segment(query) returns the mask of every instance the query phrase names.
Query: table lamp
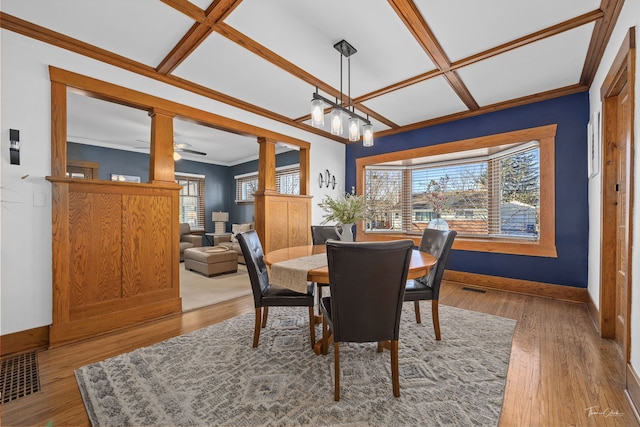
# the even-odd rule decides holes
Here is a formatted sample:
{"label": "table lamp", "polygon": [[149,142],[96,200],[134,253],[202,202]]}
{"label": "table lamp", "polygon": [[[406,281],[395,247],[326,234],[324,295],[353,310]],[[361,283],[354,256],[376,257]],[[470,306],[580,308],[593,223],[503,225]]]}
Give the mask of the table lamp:
{"label": "table lamp", "polygon": [[217,234],[223,234],[226,232],[226,228],[225,224],[229,219],[229,212],[212,212],[212,220],[215,224],[215,228],[214,233]]}

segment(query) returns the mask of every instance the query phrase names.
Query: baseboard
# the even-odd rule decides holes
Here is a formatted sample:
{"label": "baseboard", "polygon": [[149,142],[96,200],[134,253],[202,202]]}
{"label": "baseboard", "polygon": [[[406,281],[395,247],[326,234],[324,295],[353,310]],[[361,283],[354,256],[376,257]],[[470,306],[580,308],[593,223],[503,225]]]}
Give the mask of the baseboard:
{"label": "baseboard", "polygon": [[627,395],[629,399],[631,405],[635,412],[635,416],[638,422],[640,422],[640,379],[635,371],[631,365],[627,362],[626,371],[626,385]]}
{"label": "baseboard", "polygon": [[47,349],[49,342],[49,325],[0,336],[0,356],[4,357],[8,355],[41,349]]}
{"label": "baseboard", "polygon": [[445,280],[463,283],[485,288],[498,290],[522,294],[549,298],[573,302],[586,303],[589,299],[587,289],[524,280],[485,275],[473,273],[445,270],[443,278]]}
{"label": "baseboard", "polygon": [[599,311],[590,295],[588,295],[587,307],[589,316],[591,320],[598,335],[600,336],[600,315]]}

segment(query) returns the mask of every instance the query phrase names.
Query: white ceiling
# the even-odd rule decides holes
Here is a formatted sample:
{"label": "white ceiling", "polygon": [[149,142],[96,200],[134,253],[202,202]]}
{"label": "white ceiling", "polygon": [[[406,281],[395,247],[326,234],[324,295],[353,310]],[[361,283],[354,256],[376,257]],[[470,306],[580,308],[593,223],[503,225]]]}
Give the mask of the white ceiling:
{"label": "white ceiling", "polygon": [[[235,8],[170,74],[283,116],[292,126],[303,127],[309,112],[309,103],[316,80],[332,87],[334,93],[319,92],[331,100],[340,88],[340,55],[332,46],[344,38],[358,50],[351,58],[351,98],[364,97],[361,104],[373,113],[374,132],[396,132],[407,126],[446,116],[580,84],[596,20],[519,46],[458,67],[455,63],[597,10],[601,7],[600,0],[460,0],[440,1],[418,0],[268,0],[235,1]],[[3,0],[2,12],[152,67],[156,68],[197,22],[194,17],[204,15],[211,5],[210,0],[112,0],[108,1],[48,0]],[[149,138],[150,120],[146,112],[73,94],[69,97],[68,132],[71,141],[142,151]],[[183,158],[227,165],[236,164],[257,157],[257,145],[255,139],[177,120],[175,126],[175,142],[190,144],[193,150],[207,152],[207,157],[185,154]],[[437,66],[393,7],[393,3],[417,11],[441,48],[444,58],[452,68]],[[434,71],[433,77],[372,97],[365,95]],[[257,45],[267,58],[261,57],[228,35],[228,31]],[[445,78],[453,69],[463,85],[457,87]],[[470,106],[461,94],[460,87],[465,87],[476,106]],[[108,111],[109,121],[94,119]],[[214,1],[218,4],[234,4],[233,0]],[[346,73],[342,90],[348,94]]]}

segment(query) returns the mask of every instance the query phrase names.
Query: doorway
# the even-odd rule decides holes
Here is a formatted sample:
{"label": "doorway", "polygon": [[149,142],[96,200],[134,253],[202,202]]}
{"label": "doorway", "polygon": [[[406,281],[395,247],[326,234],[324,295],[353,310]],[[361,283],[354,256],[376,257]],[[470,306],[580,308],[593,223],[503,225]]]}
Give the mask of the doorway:
{"label": "doorway", "polygon": [[624,363],[628,363],[630,356],[630,339],[631,267],[632,217],[633,206],[632,187],[634,172],[633,157],[634,147],[633,132],[634,120],[635,28],[631,28],[601,88],[602,106],[602,163],[602,217],[600,299],[600,331],[603,338],[613,339],[617,344]]}

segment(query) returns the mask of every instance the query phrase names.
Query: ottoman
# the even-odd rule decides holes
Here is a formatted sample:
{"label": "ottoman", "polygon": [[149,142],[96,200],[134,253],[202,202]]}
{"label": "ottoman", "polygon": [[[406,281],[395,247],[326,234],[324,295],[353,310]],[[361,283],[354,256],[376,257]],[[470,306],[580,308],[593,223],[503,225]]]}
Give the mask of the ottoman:
{"label": "ottoman", "polygon": [[225,248],[215,247],[196,247],[184,249],[184,266],[186,270],[193,270],[209,277],[213,275],[233,272],[237,272],[237,263],[238,257],[236,252]]}

